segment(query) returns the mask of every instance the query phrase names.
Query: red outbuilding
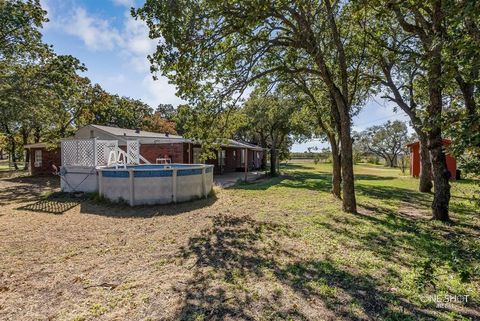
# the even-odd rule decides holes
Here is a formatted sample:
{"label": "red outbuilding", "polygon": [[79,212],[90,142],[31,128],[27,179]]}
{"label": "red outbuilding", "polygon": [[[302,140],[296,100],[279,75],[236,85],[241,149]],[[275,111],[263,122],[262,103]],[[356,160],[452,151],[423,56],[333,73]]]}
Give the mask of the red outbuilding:
{"label": "red outbuilding", "polygon": [[[417,141],[406,146],[410,148],[410,172],[411,176],[415,177],[419,177],[421,171],[420,150],[420,142]],[[451,155],[447,153],[446,156],[447,167],[451,175],[450,174],[451,179],[455,180],[457,176],[457,168],[456,159]],[[443,146],[447,146],[451,144],[451,141],[447,139],[443,139]]]}
{"label": "red outbuilding", "polygon": [[47,148],[47,144],[43,143],[37,143],[33,144],[23,146],[30,155],[29,170],[32,175],[50,175],[55,171],[53,166],[60,167],[61,163],[60,148],[52,148],[54,149]]}

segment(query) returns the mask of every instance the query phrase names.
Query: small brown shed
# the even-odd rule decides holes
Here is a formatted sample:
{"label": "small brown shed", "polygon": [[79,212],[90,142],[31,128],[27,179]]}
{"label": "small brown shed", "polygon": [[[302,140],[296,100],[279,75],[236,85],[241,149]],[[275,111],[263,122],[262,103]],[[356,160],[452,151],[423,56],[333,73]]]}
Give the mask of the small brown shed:
{"label": "small brown shed", "polygon": [[27,151],[30,157],[29,166],[29,170],[32,175],[51,175],[54,171],[53,165],[60,167],[61,161],[60,148],[57,147],[52,149],[48,148],[47,144],[43,143],[36,143],[34,144],[25,145],[24,147]]}

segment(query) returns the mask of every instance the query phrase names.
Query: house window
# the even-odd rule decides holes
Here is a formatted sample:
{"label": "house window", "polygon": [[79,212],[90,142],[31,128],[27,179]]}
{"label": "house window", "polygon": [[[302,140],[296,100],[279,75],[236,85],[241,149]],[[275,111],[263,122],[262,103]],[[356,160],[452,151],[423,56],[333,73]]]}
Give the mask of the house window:
{"label": "house window", "polygon": [[225,166],[226,155],[226,151],[225,150],[221,150],[218,152],[219,164],[219,165],[224,166]]}
{"label": "house window", "polygon": [[42,150],[38,149],[36,151],[35,149],[34,166],[35,167],[41,167],[42,165]]}
{"label": "house window", "polygon": [[233,159],[236,159],[236,152],[237,151],[233,150]]}
{"label": "house window", "polygon": [[244,164],[245,162],[245,151],[247,150],[243,149],[241,151],[241,163]]}

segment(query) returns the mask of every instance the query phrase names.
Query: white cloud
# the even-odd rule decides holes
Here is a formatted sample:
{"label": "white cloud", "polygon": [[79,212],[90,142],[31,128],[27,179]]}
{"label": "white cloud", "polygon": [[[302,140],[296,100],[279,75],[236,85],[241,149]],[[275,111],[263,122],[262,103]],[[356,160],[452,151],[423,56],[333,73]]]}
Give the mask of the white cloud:
{"label": "white cloud", "polygon": [[105,80],[112,84],[123,84],[127,82],[127,77],[123,74],[119,74],[115,75],[109,76]]}
{"label": "white cloud", "polygon": [[62,30],[81,39],[88,49],[94,51],[118,51],[136,72],[149,72],[150,64],[146,55],[153,53],[156,47],[156,41],[148,38],[148,29],[146,25],[143,21],[135,20],[130,14],[128,10],[125,13],[124,18],[119,26],[114,26],[106,19],[89,14],[83,7],[75,7],[66,18],[58,19],[54,25],[58,30]]}
{"label": "white cloud", "polygon": [[128,12],[125,15],[122,34],[123,36],[123,41],[120,45],[122,48],[124,54],[134,69],[139,72],[149,72],[150,64],[147,58],[147,56],[155,51],[156,45],[156,41],[149,38],[148,35],[148,29],[145,23],[141,21],[133,19]]}
{"label": "white cloud", "polygon": [[124,6],[131,7],[135,5],[135,1],[133,0],[112,0],[112,1],[114,4]]}
{"label": "white cloud", "polygon": [[65,28],[65,31],[70,34],[79,37],[90,50],[112,50],[123,41],[117,29],[113,28],[107,20],[90,16],[84,8],[79,7],[75,8],[71,17],[62,22]]}
{"label": "white cloud", "polygon": [[[141,99],[153,107],[161,103],[169,103],[177,105],[183,101],[175,96],[175,87],[168,83],[167,78],[161,77],[157,80],[153,80],[150,71],[150,64],[146,56],[155,52],[157,41],[149,38],[148,34],[149,30],[145,23],[131,17],[129,10],[125,10],[123,17],[107,17],[93,14],[77,4],[74,0],[41,0],[43,4],[56,8],[51,16],[50,27],[56,31],[68,34],[79,38],[92,55],[96,55],[99,51],[105,51],[122,59],[124,66],[112,66],[113,72],[109,75],[98,75],[98,79],[103,87],[119,94]],[[127,6],[135,5],[134,1],[126,0],[112,0],[115,4]],[[89,73],[96,73],[93,69],[89,68]],[[70,54],[75,55],[75,51]]]}
{"label": "white cloud", "polygon": [[168,83],[168,79],[166,77],[162,77],[157,80],[153,80],[152,75],[146,75],[142,82],[141,86],[146,90],[144,97],[142,97],[144,101],[154,108],[160,103],[171,104],[175,106],[182,103],[183,101],[175,95],[175,87],[171,84]]}

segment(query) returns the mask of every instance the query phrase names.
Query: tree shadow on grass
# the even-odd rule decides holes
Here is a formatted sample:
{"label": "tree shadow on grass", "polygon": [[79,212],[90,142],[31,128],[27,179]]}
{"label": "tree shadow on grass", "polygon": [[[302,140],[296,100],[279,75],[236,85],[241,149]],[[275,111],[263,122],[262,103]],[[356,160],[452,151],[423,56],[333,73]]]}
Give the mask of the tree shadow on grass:
{"label": "tree shadow on grass", "polygon": [[200,209],[208,208],[214,204],[218,200],[217,195],[213,194],[206,198],[201,198],[180,203],[159,205],[141,205],[132,207],[124,203],[116,203],[100,200],[89,200],[81,203],[80,212],[82,214],[90,214],[110,217],[127,218],[150,218],[160,216],[170,216],[183,214]]}
{"label": "tree shadow on grass", "polygon": [[[257,320],[251,305],[258,301],[258,295],[247,285],[246,281],[249,277],[260,278],[264,277],[266,269],[272,269],[276,264],[273,255],[276,250],[280,250],[275,242],[269,242],[266,238],[275,231],[285,230],[284,226],[268,223],[256,222],[247,216],[241,217],[218,215],[213,218],[213,226],[203,231],[200,236],[190,238],[187,246],[181,249],[180,256],[185,260],[193,260],[194,277],[188,281],[185,287],[176,290],[184,296],[183,304],[174,320],[222,320],[226,319],[247,320]],[[282,254],[288,257],[292,254],[283,250]],[[293,314],[284,311],[287,317]],[[300,320],[306,319],[300,316]]]}
{"label": "tree shadow on grass", "polygon": [[402,298],[393,292],[378,285],[376,280],[370,276],[348,271],[337,266],[332,261],[328,260],[307,260],[299,261],[287,265],[277,272],[278,279],[288,285],[306,300],[318,299],[322,301],[327,308],[335,314],[334,320],[417,320],[421,318],[425,320],[436,320],[434,314],[429,311],[420,309]]}
{"label": "tree shadow on grass", "polygon": [[[241,183],[229,188],[231,189],[254,190],[266,190],[274,186],[309,190],[326,192],[330,192],[332,187],[332,175],[328,173],[307,171],[293,171],[283,175],[255,182]],[[393,177],[370,175],[364,174],[366,175],[356,175],[354,179],[361,180],[372,180],[385,181],[395,179]]]}
{"label": "tree shadow on grass", "polygon": [[[17,177],[0,179],[0,183],[6,182],[7,186],[3,186],[0,189],[0,205],[4,204],[23,203],[38,199],[45,191],[52,191],[60,186],[60,182],[58,177],[50,176],[41,177],[31,176],[23,176]],[[7,184],[12,182],[13,184]]]}
{"label": "tree shadow on grass", "polygon": [[398,204],[398,201],[406,202],[416,207],[429,208],[432,198],[431,194],[417,192],[410,189],[392,186],[384,185],[376,185],[374,186],[357,183],[355,187],[356,193],[372,198],[376,199],[381,200],[387,203],[393,202],[394,204]]}
{"label": "tree shadow on grass", "polygon": [[[400,202],[404,202],[413,208],[424,210],[430,210],[433,197],[433,194],[429,193],[422,193],[410,189],[385,185],[376,185],[374,186],[357,183],[355,187],[356,193],[372,198],[380,200],[387,204],[396,205]],[[449,207],[451,212],[455,214],[468,215],[474,213],[475,209],[473,205],[469,206],[457,201],[458,197],[452,195]]]}
{"label": "tree shadow on grass", "polygon": [[[383,261],[397,264],[415,271],[415,283],[417,287],[435,291],[438,284],[437,273],[447,270],[450,275],[460,279],[460,282],[470,282],[479,278],[477,264],[480,260],[480,248],[470,241],[475,238],[475,234],[459,225],[435,225],[427,220],[413,220],[409,217],[399,216],[395,209],[381,206],[370,207],[366,204],[359,204],[364,210],[343,220],[333,217],[327,222],[314,222],[318,225],[336,234],[335,238],[343,240],[345,246],[354,248],[371,253],[375,256],[381,257]],[[468,302],[464,307],[454,307],[461,309],[455,312],[465,317],[475,319],[480,317],[480,309],[474,309],[476,302]],[[392,275],[395,279],[399,276]],[[427,271],[438,271],[431,273]],[[360,227],[357,231],[356,227]]]}
{"label": "tree shadow on grass", "polygon": [[[180,255],[192,266],[193,276],[184,286],[174,289],[185,298],[174,319],[187,320],[285,320],[314,320],[318,319],[331,320],[374,320],[390,318],[392,320],[416,320],[420,317],[430,320],[436,319],[428,312],[422,311],[395,294],[381,288],[373,278],[340,268],[327,258],[323,260],[304,258],[297,249],[286,247],[285,239],[292,241],[288,226],[256,221],[247,216],[241,217],[219,215],[213,218],[213,226],[203,231],[200,236],[191,238],[187,246],[183,248]],[[404,311],[391,308],[392,303]]]}

